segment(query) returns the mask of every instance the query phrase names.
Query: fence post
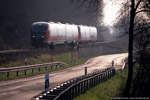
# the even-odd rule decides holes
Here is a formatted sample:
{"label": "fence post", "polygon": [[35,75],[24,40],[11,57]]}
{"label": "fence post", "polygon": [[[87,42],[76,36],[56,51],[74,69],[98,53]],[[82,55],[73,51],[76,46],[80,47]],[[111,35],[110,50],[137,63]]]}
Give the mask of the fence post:
{"label": "fence post", "polygon": [[51,66],[51,71],[53,68],[53,66]]}

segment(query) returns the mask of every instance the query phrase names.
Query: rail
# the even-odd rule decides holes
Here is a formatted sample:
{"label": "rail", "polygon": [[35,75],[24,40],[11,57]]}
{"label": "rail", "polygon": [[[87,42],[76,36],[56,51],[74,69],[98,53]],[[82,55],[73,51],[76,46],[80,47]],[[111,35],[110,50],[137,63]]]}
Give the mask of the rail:
{"label": "rail", "polygon": [[111,68],[109,68],[102,70],[92,73],[82,76],[69,80],[58,85],[48,91],[44,91],[38,95],[32,98],[32,100],[48,100],[46,99],[51,100],[71,100],[76,97],[80,95],[81,94],[85,93],[85,91],[89,89],[90,88],[91,88],[100,83],[105,81],[115,75],[115,70],[112,66]]}
{"label": "rail", "polygon": [[6,77],[7,76],[8,79],[10,75],[10,72],[16,72],[16,76],[18,76],[19,71],[24,71],[25,76],[26,74],[26,70],[32,70],[32,73],[34,73],[34,69],[39,69],[39,73],[41,69],[41,68],[45,68],[46,71],[47,67],[49,67],[50,66],[52,70],[54,65],[55,67],[56,65],[56,70],[58,66],[69,66],[67,64],[60,62],[52,62],[50,63],[39,64],[24,66],[15,67],[5,68],[0,68],[0,74],[2,74],[7,73]]}

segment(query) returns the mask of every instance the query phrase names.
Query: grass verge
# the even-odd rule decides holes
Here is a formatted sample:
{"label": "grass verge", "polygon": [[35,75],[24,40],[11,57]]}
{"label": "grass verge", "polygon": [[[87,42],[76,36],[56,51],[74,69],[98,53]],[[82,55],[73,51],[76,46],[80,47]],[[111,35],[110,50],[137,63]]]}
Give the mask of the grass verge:
{"label": "grass verge", "polygon": [[127,78],[127,67],[126,69],[122,71],[123,70],[120,70],[116,71],[116,75],[107,81],[102,83],[101,83],[93,88],[92,88],[87,91],[86,92],[86,93],[81,95],[74,99],[75,100],[112,100],[114,96],[115,97],[121,97],[122,95],[122,93],[125,87],[125,83]]}
{"label": "grass verge", "polygon": [[[9,78],[7,78],[7,73],[4,73],[0,74],[0,81],[5,80],[15,79],[17,78],[28,77],[30,76],[44,73],[49,72],[60,70],[65,69],[65,68],[74,66],[82,64],[90,58],[91,57],[85,58],[83,58],[77,59],[75,63],[71,63],[71,52],[67,53],[65,53],[57,55],[53,55],[53,61],[58,61],[63,62],[69,65],[70,66],[62,67],[58,66],[57,69],[55,65],[52,70],[50,67],[47,67],[47,69],[43,68],[40,69],[40,71],[39,73],[39,69],[35,69],[33,74],[32,71],[33,70],[27,70],[25,75],[25,71],[19,71],[18,75],[18,77],[16,72],[10,72]],[[50,62],[51,56],[50,54],[40,54],[42,55],[28,57],[27,60],[28,60],[28,64],[39,64],[46,63]],[[23,66],[24,64],[24,59],[19,59],[21,60],[11,61],[6,64],[0,65],[0,68],[12,67],[19,66]]]}

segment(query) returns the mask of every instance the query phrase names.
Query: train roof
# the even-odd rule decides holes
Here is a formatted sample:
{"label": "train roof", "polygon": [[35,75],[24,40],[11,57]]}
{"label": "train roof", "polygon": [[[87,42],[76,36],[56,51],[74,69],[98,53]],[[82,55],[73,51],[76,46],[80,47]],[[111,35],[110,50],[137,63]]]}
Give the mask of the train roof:
{"label": "train roof", "polygon": [[35,22],[31,25],[40,24],[48,24],[48,22]]}
{"label": "train roof", "polygon": [[[54,22],[50,21],[48,22],[44,22],[40,21],[42,22],[35,22],[31,25],[38,24],[59,24],[72,25],[74,26],[75,24],[64,23],[58,22]],[[80,26],[83,27],[81,26],[90,27],[95,27],[93,26],[81,25],[77,25],[75,26]]]}

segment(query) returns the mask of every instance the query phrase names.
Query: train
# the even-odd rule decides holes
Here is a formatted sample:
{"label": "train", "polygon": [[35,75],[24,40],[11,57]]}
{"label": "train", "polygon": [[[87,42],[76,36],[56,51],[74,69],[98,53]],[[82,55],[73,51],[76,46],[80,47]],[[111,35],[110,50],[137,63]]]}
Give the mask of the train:
{"label": "train", "polygon": [[59,22],[35,22],[32,24],[31,33],[31,45],[35,47],[38,47],[47,45],[51,48],[54,48],[55,43],[56,44],[69,43],[74,44],[78,44],[79,42],[90,41],[96,41],[97,39],[97,28],[92,26],[79,25],[71,24],[67,24],[69,23],[64,24]]}

